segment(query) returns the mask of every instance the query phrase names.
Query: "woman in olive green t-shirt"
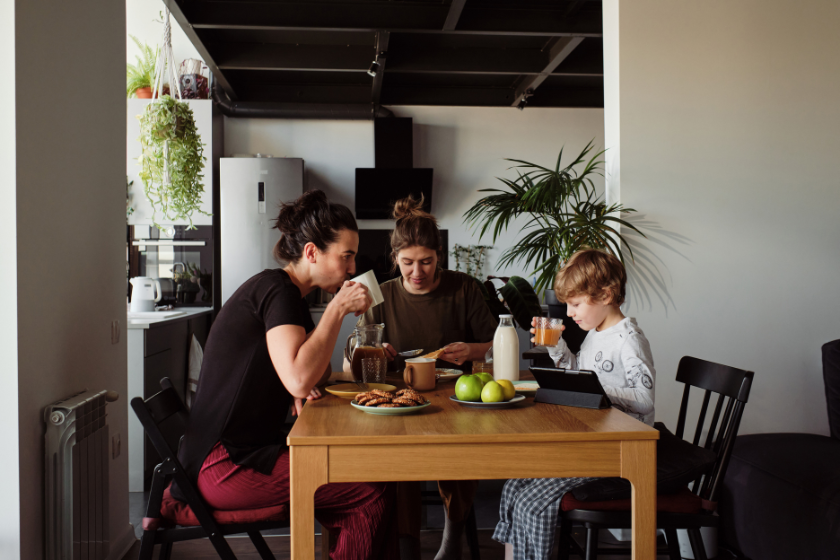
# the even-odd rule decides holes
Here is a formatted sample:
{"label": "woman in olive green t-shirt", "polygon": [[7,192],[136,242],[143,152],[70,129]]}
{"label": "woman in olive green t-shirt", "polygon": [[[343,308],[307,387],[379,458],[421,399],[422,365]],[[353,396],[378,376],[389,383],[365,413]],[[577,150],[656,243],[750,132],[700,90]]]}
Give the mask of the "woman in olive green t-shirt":
{"label": "woman in olive green t-shirt", "polygon": [[[419,202],[410,197],[397,202],[394,209],[395,228],[391,236],[393,267],[398,268],[401,276],[380,285],[385,302],[368,310],[358,321],[358,325],[384,323],[385,350],[390,361],[399,360],[395,365],[400,369],[403,365],[396,353],[420,348],[426,353],[445,348],[440,358],[443,367],[455,367],[471,373],[471,361],[482,361],[492,342],[499,319],[493,317],[474,278],[464,273],[439,269],[439,262],[443,251],[436,219],[422,210],[422,197]],[[471,509],[478,481],[438,481],[438,487],[446,509],[446,516],[443,542],[435,560],[461,559],[461,536],[466,518]],[[398,484],[398,524],[402,560],[419,559],[420,501],[420,482],[403,482]],[[349,370],[349,364],[345,361],[345,370]]]}

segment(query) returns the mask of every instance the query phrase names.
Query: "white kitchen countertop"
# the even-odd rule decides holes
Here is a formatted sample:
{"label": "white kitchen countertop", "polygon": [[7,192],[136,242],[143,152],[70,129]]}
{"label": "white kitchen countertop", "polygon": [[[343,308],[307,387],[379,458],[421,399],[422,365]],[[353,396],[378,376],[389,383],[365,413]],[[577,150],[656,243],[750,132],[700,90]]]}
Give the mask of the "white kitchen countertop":
{"label": "white kitchen countertop", "polygon": [[181,320],[187,320],[204,313],[208,313],[213,311],[213,307],[184,307],[171,310],[184,313],[175,316],[167,317],[163,316],[159,318],[154,317],[132,318],[129,313],[127,319],[127,329],[148,329],[152,325],[168,322],[173,322]]}

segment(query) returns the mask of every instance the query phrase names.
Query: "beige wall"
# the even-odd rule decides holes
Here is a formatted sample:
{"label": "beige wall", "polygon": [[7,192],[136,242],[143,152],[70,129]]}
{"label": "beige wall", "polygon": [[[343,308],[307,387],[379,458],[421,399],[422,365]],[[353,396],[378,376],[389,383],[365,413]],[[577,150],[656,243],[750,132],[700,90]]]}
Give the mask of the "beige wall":
{"label": "beige wall", "polygon": [[[675,425],[680,388],[673,379],[680,356],[692,355],[757,372],[741,432],[801,431],[828,434],[820,354],[821,344],[840,337],[840,219],[840,182],[836,164],[840,145],[840,33],[840,3],[830,0],[759,0],[683,2],[664,0],[634,0],[619,2],[621,202],[639,210],[661,229],[649,243],[666,289],[635,295],[628,307],[650,339],[658,374],[657,419]],[[614,10],[618,3],[609,0],[604,10]]]}
{"label": "beige wall", "polygon": [[[16,11],[12,25],[3,13],[0,20],[2,42],[14,41],[14,50],[0,49],[7,72],[2,96],[13,97],[17,128],[11,140],[7,126],[10,116],[7,98],[0,101],[0,158],[8,158],[6,147],[10,141],[17,152],[11,168],[1,164],[2,257],[16,254],[17,286],[3,278],[4,295],[17,304],[16,316],[4,308],[3,331],[16,329],[18,365],[5,360],[6,335],[4,341],[3,389],[19,379],[18,404],[19,437],[20,553],[4,546],[2,558],[41,558],[43,554],[43,494],[44,430],[42,411],[46,405],[83,389],[119,391],[121,398],[108,406],[111,435],[121,434],[123,454],[111,462],[110,499],[112,558],[119,558],[133,537],[128,521],[126,430],[127,423],[125,321],[125,220],[124,216],[125,136],[125,4],[103,0],[81,0],[69,3],[29,0],[1,4],[4,12],[12,5]],[[110,344],[110,322],[119,319],[124,334],[118,344]],[[11,458],[19,453],[5,444],[11,436],[3,434],[3,451]],[[4,517],[15,494],[4,488]],[[8,527],[2,522],[0,533],[13,539]]]}

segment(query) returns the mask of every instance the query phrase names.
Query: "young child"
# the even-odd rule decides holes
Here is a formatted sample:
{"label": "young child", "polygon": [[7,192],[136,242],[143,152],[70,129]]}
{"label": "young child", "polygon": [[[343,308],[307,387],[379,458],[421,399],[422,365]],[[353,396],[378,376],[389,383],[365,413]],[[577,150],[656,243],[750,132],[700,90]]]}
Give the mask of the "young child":
{"label": "young child", "polygon": [[[594,370],[614,407],[652,426],[654,419],[654,398],[655,372],[649,343],[633,318],[626,318],[619,308],[625,299],[626,272],[620,261],[612,255],[598,250],[584,250],[575,253],[557,275],[554,288],[557,298],[567,304],[567,314],[588,333],[577,355],[572,354],[563,338],[548,352],[559,368]],[[505,559],[526,560],[548,560],[552,551],[560,501],[567,492],[593,478],[559,478],[555,479],[524,479],[508,480],[504,487],[500,505],[500,519],[492,539],[505,544]]]}

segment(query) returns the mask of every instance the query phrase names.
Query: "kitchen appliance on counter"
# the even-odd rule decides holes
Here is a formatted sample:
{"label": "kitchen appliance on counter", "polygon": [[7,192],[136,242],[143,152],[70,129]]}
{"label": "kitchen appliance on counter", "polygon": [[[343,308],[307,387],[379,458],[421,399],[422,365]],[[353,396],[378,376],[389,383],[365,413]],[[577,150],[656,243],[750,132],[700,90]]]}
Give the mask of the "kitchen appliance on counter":
{"label": "kitchen appliance on counter", "polygon": [[304,171],[304,160],[299,158],[240,158],[220,158],[220,206],[219,210],[221,255],[221,300],[222,304],[249,278],[266,269],[273,269],[279,266],[273,257],[273,249],[281,234],[273,227],[281,203],[296,199],[303,193]]}
{"label": "kitchen appliance on counter", "polygon": [[156,279],[147,277],[136,277],[129,280],[133,288],[130,303],[130,313],[147,312],[154,312],[155,304],[161,300],[161,285]]}
{"label": "kitchen appliance on counter", "polygon": [[162,232],[155,227],[142,225],[128,226],[128,247],[129,277],[140,276],[156,279],[160,284],[161,297],[159,305],[172,305],[182,307],[209,307],[213,305],[212,290],[212,278],[214,267],[212,226],[198,226],[191,231],[185,226],[173,226],[170,231]]}

